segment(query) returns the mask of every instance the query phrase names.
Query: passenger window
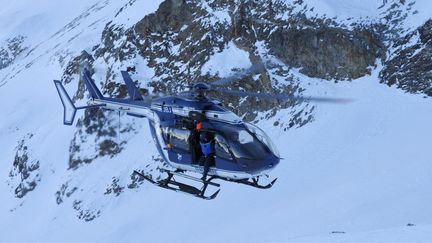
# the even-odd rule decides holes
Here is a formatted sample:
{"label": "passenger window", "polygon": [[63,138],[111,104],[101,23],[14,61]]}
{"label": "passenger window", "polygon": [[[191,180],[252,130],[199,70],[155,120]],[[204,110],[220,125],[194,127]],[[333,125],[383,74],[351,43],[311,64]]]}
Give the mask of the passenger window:
{"label": "passenger window", "polygon": [[172,146],[177,149],[179,149],[185,151],[189,151],[190,149],[189,143],[188,142],[188,138],[190,134],[190,130],[176,129],[171,128],[169,131],[169,141]]}

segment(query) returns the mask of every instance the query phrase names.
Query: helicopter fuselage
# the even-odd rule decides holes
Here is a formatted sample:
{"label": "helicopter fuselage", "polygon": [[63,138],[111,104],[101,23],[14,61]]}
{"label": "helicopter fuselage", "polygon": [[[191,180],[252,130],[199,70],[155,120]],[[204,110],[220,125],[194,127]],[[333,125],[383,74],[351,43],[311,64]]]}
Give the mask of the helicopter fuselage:
{"label": "helicopter fuselage", "polygon": [[106,109],[123,111],[132,116],[148,118],[152,136],[162,158],[175,169],[198,172],[202,172],[203,168],[193,161],[194,150],[190,145],[190,138],[195,128],[184,124],[193,124],[200,120],[204,130],[214,133],[215,163],[210,169],[209,174],[231,179],[242,179],[255,177],[267,173],[279,163],[280,159],[276,149],[266,134],[256,126],[245,122],[234,113],[222,106],[221,102],[212,99],[183,96],[168,96],[152,100],[150,106],[142,101],[130,101],[130,104],[118,103],[115,99],[93,100],[91,105],[104,105]]}
{"label": "helicopter fuselage", "polygon": [[[320,97],[306,97],[289,94],[277,94],[243,91],[229,89],[222,87],[242,77],[240,76],[254,75],[265,71],[264,65],[253,65],[248,69],[236,75],[219,79],[209,83],[195,83],[188,92],[184,92],[177,96],[166,96],[153,99],[150,95],[142,96],[140,91],[126,70],[121,72],[130,99],[125,99],[104,97],[92,78],[88,69],[84,62],[81,77],[90,95],[90,103],[86,106],[76,107],[60,80],[53,80],[63,106],[63,124],[72,126],[77,110],[93,108],[122,111],[131,116],[148,119],[152,136],[160,155],[174,170],[189,171],[201,173],[205,170],[201,165],[206,152],[206,170],[208,164],[212,163],[208,174],[210,178],[206,180],[206,173],[200,180],[204,186],[200,189],[177,181],[172,177],[180,173],[160,169],[168,174],[167,178],[157,181],[142,173],[135,171],[140,177],[160,187],[176,191],[180,191],[205,199],[213,199],[218,194],[219,189],[210,196],[204,196],[207,186],[211,185],[219,187],[220,185],[211,181],[215,179],[225,180],[264,189],[272,187],[276,179],[265,185],[259,184],[259,178],[266,174],[280,162],[280,158],[276,148],[266,133],[256,126],[246,122],[222,105],[219,101],[207,98],[208,93],[215,92],[236,97],[254,97],[260,99],[308,101],[338,103],[345,103],[351,100]],[[204,144],[201,152],[199,136],[205,130],[207,148],[215,148],[206,150]],[[190,176],[182,175],[190,179]]]}
{"label": "helicopter fuselage", "polygon": [[[148,96],[142,96],[127,72],[121,71],[130,99],[124,99],[104,97],[92,79],[89,71],[85,67],[82,77],[90,95],[89,105],[77,108],[59,80],[53,80],[63,105],[64,110],[63,123],[67,125],[72,125],[78,109],[97,108],[125,112],[127,115],[149,119],[151,133],[161,157],[173,168],[187,171],[200,172],[205,168],[199,165],[203,158],[198,134],[205,130],[212,137],[211,143],[214,150],[211,154],[211,167],[208,174],[226,179],[239,180],[249,178],[256,178],[274,168],[280,160],[277,150],[269,138],[261,129],[244,121],[234,113],[224,107],[221,102],[209,98],[204,94],[211,89],[207,84],[198,83],[193,86],[192,91],[175,96],[166,96],[152,99]],[[200,128],[195,127],[199,122]]]}
{"label": "helicopter fuselage", "polygon": [[[222,106],[221,102],[204,98],[175,96],[156,99],[152,102],[150,109],[155,113],[154,119],[150,119],[151,132],[159,152],[165,161],[175,168],[190,171],[200,172],[204,169],[197,164],[192,153],[196,153],[189,142],[193,132],[195,122],[201,122],[203,130],[213,133],[215,150],[215,164],[210,169],[209,174],[232,179],[242,179],[254,177],[267,173],[277,165],[280,159],[275,147],[264,132],[251,124],[245,123],[234,113]],[[256,134],[258,129],[260,134]]]}

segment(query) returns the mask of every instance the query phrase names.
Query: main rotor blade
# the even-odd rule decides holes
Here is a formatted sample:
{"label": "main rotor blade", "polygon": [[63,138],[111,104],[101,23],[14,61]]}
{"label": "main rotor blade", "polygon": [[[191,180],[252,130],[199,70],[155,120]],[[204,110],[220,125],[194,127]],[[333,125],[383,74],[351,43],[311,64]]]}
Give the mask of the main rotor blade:
{"label": "main rotor blade", "polygon": [[210,85],[215,86],[222,86],[241,79],[247,76],[257,74],[263,72],[265,69],[265,67],[263,63],[257,63],[246,69],[242,71],[237,72],[233,75],[228,77],[222,78],[218,80],[211,82]]}
{"label": "main rotor blade", "polygon": [[254,97],[262,99],[268,99],[288,101],[288,100],[307,101],[322,103],[337,103],[341,104],[348,103],[354,101],[350,99],[338,98],[314,97],[313,96],[309,97],[291,95],[281,94],[259,93],[249,92],[245,91],[241,91],[222,89],[212,89],[208,91],[212,91],[222,93],[229,95],[241,97]]}

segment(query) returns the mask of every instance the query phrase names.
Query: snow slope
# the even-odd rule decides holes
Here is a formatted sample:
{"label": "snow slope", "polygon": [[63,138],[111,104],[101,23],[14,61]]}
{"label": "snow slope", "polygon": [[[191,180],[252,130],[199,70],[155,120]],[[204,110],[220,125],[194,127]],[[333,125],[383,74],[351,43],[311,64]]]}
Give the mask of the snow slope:
{"label": "snow slope", "polygon": [[[88,49],[98,42],[105,24],[113,19],[128,26],[146,14],[155,11],[159,2],[141,0],[115,17],[120,8],[127,5],[128,1],[56,1],[37,1],[4,2],[0,11],[1,38],[6,39],[18,34],[26,36],[25,45],[36,49],[26,57],[22,55],[12,66],[0,71],[0,79],[5,81],[0,88],[0,177],[4,178],[0,184],[0,226],[3,242],[204,242],[432,242],[432,211],[430,139],[432,135],[432,99],[407,93],[378,83],[379,65],[371,75],[351,82],[333,83],[301,76],[302,84],[307,93],[352,98],[354,102],[340,106],[319,104],[315,112],[315,121],[299,129],[292,129],[284,132],[272,125],[276,119],[287,119],[289,112],[282,110],[272,119],[258,123],[274,140],[284,159],[270,176],[280,178],[272,189],[264,191],[226,183],[217,199],[208,202],[163,190],[144,183],[136,189],[126,189],[119,197],[103,194],[115,175],[122,175],[119,184],[126,185],[132,170],[147,165],[154,166],[151,160],[157,153],[151,140],[147,123],[139,119],[122,117],[122,122],[136,123],[139,131],[130,137],[127,148],[114,158],[103,158],[81,168],[79,173],[67,169],[70,142],[75,129],[61,125],[61,107],[52,79],[61,77],[63,65],[60,60],[80,53],[82,49]],[[35,189],[22,199],[15,198],[9,177],[18,142],[29,133],[35,134],[28,143],[32,156],[40,161],[40,182]],[[81,189],[73,194],[73,199],[84,199],[78,207],[101,210],[100,217],[88,222],[77,218],[77,212],[71,208],[75,202],[71,198],[58,206],[55,194],[66,180]],[[340,4],[329,0],[320,2],[324,12],[338,13]],[[213,61],[222,62],[223,55],[215,54]],[[221,67],[218,72],[230,72],[226,67]],[[376,6],[375,2],[366,7]]]}

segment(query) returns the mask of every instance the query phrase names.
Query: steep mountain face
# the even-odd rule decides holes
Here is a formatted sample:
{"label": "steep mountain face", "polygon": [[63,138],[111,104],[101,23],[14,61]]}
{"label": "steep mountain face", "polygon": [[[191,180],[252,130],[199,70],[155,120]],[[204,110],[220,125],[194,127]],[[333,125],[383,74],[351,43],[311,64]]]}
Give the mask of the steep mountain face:
{"label": "steep mountain face", "polygon": [[[383,19],[353,20],[348,23],[320,16],[309,16],[314,9],[302,1],[287,2],[281,1],[226,1],[220,0],[207,2],[170,0],[162,2],[156,12],[148,15],[129,28],[125,28],[120,24],[108,23],[103,31],[100,44],[93,47],[91,53],[84,52],[70,62],[62,78],[65,84],[78,81],[79,64],[84,61],[108,68],[100,81],[106,95],[118,97],[126,97],[126,88],[117,77],[119,68],[124,63],[142,60],[151,68],[151,80],[137,80],[146,92],[176,93],[184,90],[186,86],[198,81],[210,81],[222,76],[210,59],[216,54],[238,50],[243,59],[237,61],[236,57],[231,57],[238,63],[232,63],[230,68],[235,71],[244,66],[265,63],[267,69],[259,75],[246,77],[233,84],[232,89],[243,89],[261,92],[296,94],[303,92],[299,78],[292,74],[292,70],[298,69],[299,73],[312,77],[330,80],[351,80],[370,74],[378,62],[383,61],[385,66],[381,74],[382,81],[392,85],[397,77],[391,74],[399,65],[385,54],[393,51],[404,29],[400,25],[412,10],[413,2],[394,2],[387,7],[383,6]],[[112,156],[122,151],[127,140],[117,140],[118,134],[134,130],[133,126],[129,126],[122,131],[117,128],[116,120],[112,114],[107,116],[98,111],[87,111],[82,121],[77,124],[78,130],[71,144],[70,150],[71,154],[69,162],[71,168],[83,163],[88,163],[101,156]],[[214,94],[214,96],[248,121],[272,117],[279,108],[290,108],[292,116],[289,121],[276,121],[274,126],[279,126],[286,130],[293,127],[300,127],[313,120],[313,106],[309,104],[299,104],[295,102],[282,103],[249,98],[245,100]],[[99,148],[91,155],[80,155],[80,144],[86,144],[94,134]],[[426,81],[406,85],[404,89],[411,92],[422,91],[427,93],[427,87],[419,83],[428,83],[429,76],[421,74]],[[398,73],[408,79],[410,73],[417,73],[418,65],[406,66],[406,70]],[[73,97],[82,100],[85,89],[81,81],[79,88]],[[126,65],[127,69],[131,70],[137,75],[142,75],[140,68],[133,65]],[[262,117],[257,117],[258,112],[271,111]],[[423,62],[426,66],[423,70],[428,70],[428,62]],[[400,62],[402,58],[395,58]]]}
{"label": "steep mountain face", "polygon": [[[376,162],[355,149],[385,154],[370,147],[368,137],[376,138],[377,144],[403,140],[388,135],[389,131],[399,131],[392,122],[418,109],[420,114],[427,113],[428,99],[420,101],[408,95],[402,101],[400,91],[432,96],[431,36],[432,20],[427,1],[351,1],[327,0],[323,1],[235,0],[219,0],[109,1],[79,1],[69,4],[71,10],[63,12],[50,2],[41,0],[39,11],[33,12],[30,1],[26,5],[10,4],[0,15],[5,21],[20,13],[30,16],[21,23],[4,27],[0,41],[0,104],[6,115],[0,121],[0,159],[4,162],[0,168],[6,179],[1,188],[5,195],[0,217],[10,219],[16,226],[47,201],[52,208],[44,215],[35,212],[41,225],[48,224],[46,232],[35,226],[28,230],[49,241],[66,232],[55,227],[57,220],[65,225],[75,221],[76,229],[93,224],[84,232],[104,232],[99,226],[116,219],[126,223],[108,227],[115,242],[124,239],[125,232],[130,233],[133,241],[138,232],[134,226],[144,215],[159,224],[169,216],[165,213],[155,214],[151,208],[163,211],[172,206],[174,216],[186,216],[190,210],[176,205],[189,205],[198,209],[191,214],[195,220],[207,213],[236,241],[288,241],[282,226],[291,227],[290,236],[321,232],[320,223],[327,231],[333,225],[344,226],[355,231],[390,228],[383,237],[399,232],[393,222],[401,223],[404,216],[370,226],[363,221],[372,220],[376,216],[355,203],[342,204],[346,211],[340,212],[330,206],[338,192],[371,207],[385,207],[378,193],[393,198],[393,191],[373,191],[370,201],[350,194],[351,189],[360,189],[364,179],[342,162],[349,163],[361,173],[367,170],[358,164],[374,166]],[[166,166],[154,148],[146,122],[120,113],[90,109],[78,114],[77,123],[71,128],[61,127],[61,106],[50,79],[60,78],[77,104],[85,104],[88,94],[78,73],[83,62],[88,63],[96,83],[106,96],[124,98],[128,96],[119,71],[127,70],[145,95],[158,93],[173,94],[184,91],[193,83],[206,82],[233,75],[253,65],[264,64],[265,69],[258,74],[241,77],[226,88],[235,90],[306,95],[353,97],[362,100],[348,108],[333,108],[305,102],[264,101],[254,98],[241,99],[217,94],[211,94],[244,119],[262,126],[276,140],[286,161],[274,173],[282,179],[280,188],[272,191],[282,195],[260,193],[224,185],[227,197],[214,204],[205,205],[151,189],[132,174],[133,169],[143,169],[157,177],[161,175],[156,168]],[[232,205],[223,215],[245,213],[239,203],[249,204],[258,215],[274,215],[280,226],[270,223],[275,229],[274,237],[256,229],[255,239],[236,236],[230,227],[246,223],[234,218],[229,224],[218,216],[214,207]],[[376,166],[371,181],[386,185],[398,175],[404,175],[390,162]],[[306,215],[316,195],[325,195],[324,199],[318,199],[324,209],[337,215]],[[422,212],[405,210],[408,204],[417,205],[414,201],[398,203],[400,209],[426,225],[432,223],[418,215]],[[137,209],[147,207],[136,217],[128,218],[122,214],[132,214],[127,201]],[[88,241],[106,239],[98,233],[93,238],[71,235],[71,239]],[[420,130],[431,117],[425,115],[414,120]],[[304,194],[289,187],[295,181],[304,183]],[[292,219],[281,220],[276,212],[290,212]],[[314,239],[306,237],[305,242],[332,241],[325,236]],[[317,225],[302,227],[305,217],[309,222],[318,217]],[[173,234],[185,235],[185,227],[171,228]],[[155,234],[157,227],[146,224],[146,232]],[[399,141],[394,147],[401,152],[408,147]],[[36,32],[30,23],[47,27]],[[404,113],[393,108],[392,101],[402,107]],[[379,82],[399,89],[371,85]],[[390,156],[398,166],[400,154]],[[419,162],[418,167],[429,172],[429,167]],[[142,200],[135,194],[143,191],[147,193]],[[259,205],[270,205],[266,214]],[[168,197],[170,204],[156,202]],[[395,212],[383,210],[383,217]],[[282,194],[290,195],[290,202],[286,201]],[[421,161],[427,157],[411,155]],[[387,117],[375,115],[380,113],[385,110]],[[10,227],[4,219],[0,226]],[[243,202],[242,197],[258,204]],[[427,176],[420,172],[420,181]],[[354,236],[362,239],[362,232]],[[352,226],[348,221],[355,217]],[[159,241],[153,235],[150,240]],[[314,164],[322,160],[322,165]]]}
{"label": "steep mountain face", "polygon": [[432,43],[432,20],[428,20],[425,24],[419,27],[415,30],[409,33],[394,44],[394,50],[386,62],[384,67],[380,74],[381,81],[389,85],[396,85],[397,87],[412,93],[423,93],[429,96],[432,96]]}
{"label": "steep mountain face", "polygon": [[[110,67],[102,81],[105,93],[111,96],[126,97],[125,87],[116,78],[118,71],[114,66],[139,58],[143,59],[154,72],[151,81],[145,80],[154,92],[173,93],[181,91],[188,85],[198,81],[208,82],[222,75],[216,70],[205,68],[214,54],[226,51],[238,50],[244,57],[240,62],[252,65],[266,63],[266,71],[255,77],[247,77],[234,84],[232,88],[274,93],[282,91],[291,95],[302,92],[298,78],[290,74],[290,69],[299,68],[300,73],[317,78],[341,80],[358,78],[370,73],[377,58],[384,59],[385,54],[384,37],[376,31],[387,27],[373,23],[366,25],[360,22],[347,27],[325,18],[308,18],[305,13],[306,4],[299,2],[290,3],[277,1],[214,1],[210,2],[173,0],[162,2],[157,11],[143,18],[129,29],[110,23],[104,29],[101,43],[92,48],[92,53],[84,53],[70,62],[63,79],[64,83],[72,82],[71,75],[76,75],[79,70],[79,63],[85,61]],[[117,133],[116,125],[112,119],[95,111],[87,112],[82,122],[78,122],[79,131],[72,142],[70,163],[71,167],[83,163],[87,163],[100,156],[107,155],[114,155],[121,151],[126,141],[116,141]],[[266,101],[249,98],[245,100],[214,94],[222,102],[249,121],[256,119],[258,112],[272,110],[266,117],[273,116],[277,109],[290,107],[292,115],[289,121],[274,122],[285,129],[302,126],[313,120],[312,112],[314,108],[310,104],[301,105],[295,102],[285,103]],[[86,137],[96,133],[99,153],[83,158],[79,156],[80,144],[87,142]],[[83,98],[84,89],[82,83],[74,97]],[[140,71],[136,66],[127,66],[131,70]],[[130,126],[126,131],[134,129]]]}

